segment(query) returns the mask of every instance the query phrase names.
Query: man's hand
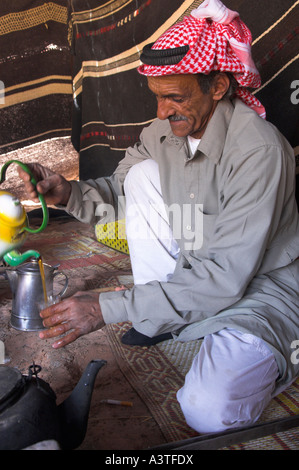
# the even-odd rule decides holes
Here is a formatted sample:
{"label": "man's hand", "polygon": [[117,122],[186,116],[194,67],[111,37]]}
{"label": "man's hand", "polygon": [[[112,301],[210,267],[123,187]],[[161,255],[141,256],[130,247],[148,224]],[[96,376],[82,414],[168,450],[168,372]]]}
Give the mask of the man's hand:
{"label": "man's hand", "polygon": [[21,179],[23,179],[28,196],[33,202],[39,202],[37,191],[44,196],[46,203],[50,205],[67,205],[71,192],[71,184],[63,176],[37,163],[26,164],[33,174],[37,182],[36,189],[30,181],[31,176],[20,167],[18,167],[18,172]]}
{"label": "man's hand", "polygon": [[40,315],[43,319],[43,323],[47,330],[40,332],[39,336],[43,339],[52,338],[63,335],[65,335],[56,341],[52,346],[54,348],[60,348],[74,341],[81,336],[101,328],[105,325],[102,314],[99,302],[99,293],[93,292],[77,292],[75,295],[49,307],[40,312]]}

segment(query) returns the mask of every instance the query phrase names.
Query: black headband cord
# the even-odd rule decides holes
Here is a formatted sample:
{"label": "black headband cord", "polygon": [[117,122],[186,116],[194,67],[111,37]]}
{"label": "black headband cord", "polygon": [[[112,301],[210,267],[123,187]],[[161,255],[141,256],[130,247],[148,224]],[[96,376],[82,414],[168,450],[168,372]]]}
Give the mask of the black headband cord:
{"label": "black headband cord", "polygon": [[172,65],[178,64],[184,57],[187,53],[189,49],[189,45],[179,47],[170,49],[152,49],[153,43],[145,46],[141,55],[140,59],[144,64],[157,66]]}

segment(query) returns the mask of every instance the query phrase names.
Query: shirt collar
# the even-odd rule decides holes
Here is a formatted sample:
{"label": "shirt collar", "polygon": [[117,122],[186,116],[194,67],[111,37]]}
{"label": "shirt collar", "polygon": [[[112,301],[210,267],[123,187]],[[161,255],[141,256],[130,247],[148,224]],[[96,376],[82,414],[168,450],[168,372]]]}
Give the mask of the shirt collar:
{"label": "shirt collar", "polygon": [[226,139],[228,129],[232,116],[234,109],[233,104],[228,100],[221,100],[218,104],[212,117],[209,122],[204,134],[198,147],[198,150],[205,154],[209,158],[213,160],[215,164],[217,164],[222,154]]}

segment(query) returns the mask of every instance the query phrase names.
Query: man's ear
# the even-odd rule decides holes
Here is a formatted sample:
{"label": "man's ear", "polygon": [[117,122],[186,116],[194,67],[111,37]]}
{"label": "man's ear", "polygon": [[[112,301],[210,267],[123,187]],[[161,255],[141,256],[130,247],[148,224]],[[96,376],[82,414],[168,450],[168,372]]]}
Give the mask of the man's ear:
{"label": "man's ear", "polygon": [[228,90],[230,85],[230,81],[228,75],[225,73],[219,73],[215,76],[213,86],[213,99],[216,101],[220,101],[226,93]]}

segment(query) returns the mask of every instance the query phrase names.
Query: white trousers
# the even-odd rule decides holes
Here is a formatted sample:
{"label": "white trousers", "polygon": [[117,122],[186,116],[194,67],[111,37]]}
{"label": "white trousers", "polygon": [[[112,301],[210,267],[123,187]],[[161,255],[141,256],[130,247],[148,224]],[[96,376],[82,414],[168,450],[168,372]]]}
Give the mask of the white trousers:
{"label": "white trousers", "polygon": [[173,238],[171,229],[169,225],[168,217],[161,191],[159,173],[157,164],[152,160],[146,160],[141,163],[133,166],[130,170],[126,178],[124,186],[126,198],[126,232],[130,255],[133,275],[135,284],[144,284],[153,280],[163,281],[167,281],[174,271],[179,250],[177,243]]}
{"label": "white trousers", "polygon": [[[217,432],[232,428],[251,424],[257,420],[271,399],[278,373],[278,368],[273,354],[262,340],[250,334],[245,334],[233,329],[223,329],[223,330],[205,337],[199,352],[195,357],[191,367],[185,378],[185,384],[176,395],[188,425],[200,433]],[[144,284],[152,280],[165,281],[169,280],[174,270],[179,251],[179,247],[173,238],[162,196],[158,167],[154,161],[147,160],[136,165],[130,170],[125,182],[126,204],[126,229],[135,284]]]}

